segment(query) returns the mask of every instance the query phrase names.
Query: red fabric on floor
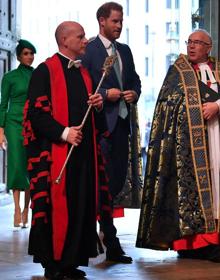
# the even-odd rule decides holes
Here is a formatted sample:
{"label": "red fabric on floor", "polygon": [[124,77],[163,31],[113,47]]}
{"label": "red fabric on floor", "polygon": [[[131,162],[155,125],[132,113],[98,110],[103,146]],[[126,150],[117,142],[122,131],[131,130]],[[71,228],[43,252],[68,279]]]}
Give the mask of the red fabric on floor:
{"label": "red fabric on floor", "polygon": [[187,236],[181,239],[173,241],[173,250],[177,251],[178,250],[185,250],[196,249],[207,246],[211,244],[218,245],[220,245],[220,236],[218,232],[216,232],[212,233],[198,234],[191,236]]}

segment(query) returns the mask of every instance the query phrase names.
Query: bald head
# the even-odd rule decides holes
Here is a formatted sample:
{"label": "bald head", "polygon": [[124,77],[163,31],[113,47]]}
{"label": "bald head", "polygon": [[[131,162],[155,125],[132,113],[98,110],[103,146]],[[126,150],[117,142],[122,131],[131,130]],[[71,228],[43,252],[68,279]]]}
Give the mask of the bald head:
{"label": "bald head", "polygon": [[79,55],[84,54],[86,45],[88,41],[85,37],[85,33],[83,28],[79,23],[72,21],[65,21],[58,25],[58,26],[55,32],[55,36],[59,49],[60,52],[67,56],[71,58],[74,58]]}
{"label": "bald head", "polygon": [[72,21],[65,21],[58,25],[58,26],[55,32],[55,36],[58,46],[61,46],[63,41],[63,37],[68,37],[69,33],[75,30],[80,27],[82,28],[80,24],[76,22]]}

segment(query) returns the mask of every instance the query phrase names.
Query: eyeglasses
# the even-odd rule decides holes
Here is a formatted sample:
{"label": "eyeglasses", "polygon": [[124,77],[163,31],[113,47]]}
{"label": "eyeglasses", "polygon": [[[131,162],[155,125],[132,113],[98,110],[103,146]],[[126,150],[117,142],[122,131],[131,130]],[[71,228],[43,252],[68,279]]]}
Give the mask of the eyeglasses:
{"label": "eyeglasses", "polygon": [[188,39],[190,40],[186,41],[185,42],[187,46],[192,45],[192,44],[196,46],[200,45],[205,46],[203,45],[209,46],[212,44],[199,40],[192,40]]}

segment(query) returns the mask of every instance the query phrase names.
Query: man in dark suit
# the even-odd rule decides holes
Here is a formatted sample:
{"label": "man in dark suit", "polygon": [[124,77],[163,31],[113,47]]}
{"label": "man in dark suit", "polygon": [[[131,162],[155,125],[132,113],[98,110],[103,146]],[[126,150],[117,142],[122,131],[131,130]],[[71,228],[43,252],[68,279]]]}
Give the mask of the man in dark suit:
{"label": "man in dark suit", "polygon": [[[106,169],[109,180],[110,191],[113,198],[121,191],[124,185],[126,177],[128,165],[128,136],[130,132],[129,118],[130,104],[137,102],[141,91],[141,83],[139,77],[136,72],[131,51],[129,47],[116,41],[120,36],[122,30],[123,14],[123,10],[122,6],[114,2],[109,2],[102,5],[97,11],[97,18],[99,25],[99,35],[87,45],[86,52],[82,59],[82,63],[86,66],[90,73],[95,87],[96,88],[102,76],[102,67],[106,57],[113,54],[117,56],[116,62],[99,90],[104,100],[104,108],[107,125],[111,136],[101,139],[101,144],[102,150],[107,162]],[[126,263],[132,263],[132,258],[126,255],[120,245],[119,239],[116,236],[117,231],[113,223],[113,219],[106,219],[100,221],[101,230],[104,234],[103,242],[107,249],[106,254],[106,259],[112,261]]]}

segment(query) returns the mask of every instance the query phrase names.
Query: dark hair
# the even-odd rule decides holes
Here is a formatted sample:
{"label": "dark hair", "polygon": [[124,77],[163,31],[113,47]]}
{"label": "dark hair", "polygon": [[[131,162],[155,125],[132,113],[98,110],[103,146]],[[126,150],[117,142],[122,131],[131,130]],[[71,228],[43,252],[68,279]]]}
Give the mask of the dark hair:
{"label": "dark hair", "polygon": [[26,40],[22,39],[21,39],[18,41],[18,45],[16,47],[16,55],[19,56],[20,56],[21,53],[24,48],[27,48],[31,50],[32,51],[34,52],[32,53],[36,53],[36,49],[33,44]]}
{"label": "dark hair", "polygon": [[105,3],[101,6],[98,8],[96,15],[98,22],[100,18],[100,17],[107,18],[110,16],[111,10],[115,10],[120,12],[123,13],[123,7],[119,4],[115,2],[107,2]]}

